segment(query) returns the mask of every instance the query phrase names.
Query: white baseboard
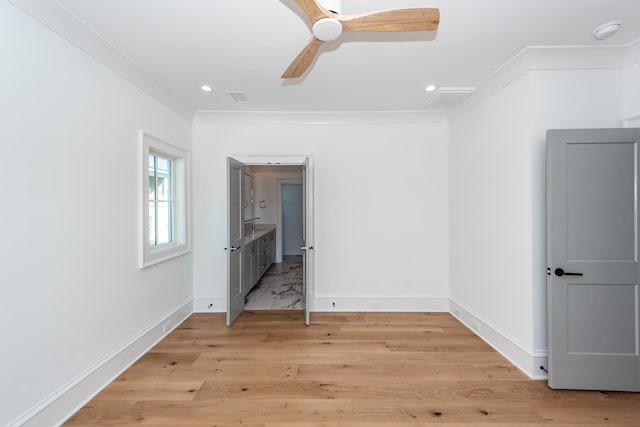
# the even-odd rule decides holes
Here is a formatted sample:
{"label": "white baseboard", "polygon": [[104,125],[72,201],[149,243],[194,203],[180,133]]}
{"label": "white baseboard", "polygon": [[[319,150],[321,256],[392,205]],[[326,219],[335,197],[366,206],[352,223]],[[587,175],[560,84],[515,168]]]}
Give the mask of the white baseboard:
{"label": "white baseboard", "polygon": [[12,427],[27,426],[59,426],[74,414],[123,372],[193,313],[191,299],[176,309],[167,314],[124,344],[109,354],[82,373],[64,385],[23,414],[8,424]]}
{"label": "white baseboard", "polygon": [[[447,298],[395,298],[381,297],[377,298],[365,297],[344,297],[334,298],[322,297],[313,299],[311,312],[326,312],[330,311],[349,312],[359,311],[364,312],[419,312],[423,311],[440,312],[449,312],[449,303]],[[193,303],[193,313],[213,313],[226,312],[227,305],[225,298],[196,298]]]}
{"label": "white baseboard", "polygon": [[197,298],[193,300],[193,313],[215,313],[226,312],[227,308],[227,303],[226,298]]}
{"label": "white baseboard", "polygon": [[340,312],[449,312],[449,298],[400,298],[378,297],[318,297],[315,298],[312,311],[317,312],[329,312],[333,311]]}
{"label": "white baseboard", "polygon": [[482,318],[460,304],[450,299],[450,313],[513,364],[531,379],[547,379],[547,373],[539,367],[547,368],[547,352],[544,350],[532,350],[528,349],[507,334],[501,331],[490,322]]}

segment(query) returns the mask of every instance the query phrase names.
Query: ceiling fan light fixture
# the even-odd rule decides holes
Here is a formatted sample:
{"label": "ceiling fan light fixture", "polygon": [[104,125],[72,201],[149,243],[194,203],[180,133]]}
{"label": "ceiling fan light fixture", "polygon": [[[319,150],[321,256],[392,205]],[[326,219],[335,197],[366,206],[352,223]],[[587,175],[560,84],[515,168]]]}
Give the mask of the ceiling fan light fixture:
{"label": "ceiling fan light fixture", "polygon": [[598,40],[603,40],[612,36],[620,29],[621,25],[621,21],[617,20],[618,21],[612,21],[604,24],[600,26],[593,30],[592,35]]}
{"label": "ceiling fan light fixture", "polygon": [[326,41],[331,41],[337,39],[342,33],[342,23],[336,19],[332,18],[322,18],[314,23],[313,28],[313,33],[315,37],[319,40]]}

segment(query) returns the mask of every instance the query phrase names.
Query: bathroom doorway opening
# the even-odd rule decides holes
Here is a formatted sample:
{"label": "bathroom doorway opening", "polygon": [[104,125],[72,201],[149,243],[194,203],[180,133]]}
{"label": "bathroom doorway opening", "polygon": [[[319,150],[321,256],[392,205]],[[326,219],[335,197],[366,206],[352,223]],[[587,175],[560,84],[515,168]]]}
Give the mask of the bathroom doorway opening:
{"label": "bathroom doorway opening", "polygon": [[[308,325],[313,279],[313,244],[313,181],[311,159],[307,157],[296,159],[254,158],[238,157],[234,160],[242,166],[243,182],[239,184],[242,188],[231,189],[231,183],[236,175],[230,174],[230,219],[233,214],[232,204],[239,198],[231,196],[235,193],[243,193],[242,214],[243,220],[242,235],[243,247],[230,245],[230,259],[235,256],[236,262],[229,262],[228,309],[227,324],[231,323],[243,310],[304,310],[305,320]],[[230,240],[234,231],[229,228]],[[236,235],[241,228],[236,228]]]}

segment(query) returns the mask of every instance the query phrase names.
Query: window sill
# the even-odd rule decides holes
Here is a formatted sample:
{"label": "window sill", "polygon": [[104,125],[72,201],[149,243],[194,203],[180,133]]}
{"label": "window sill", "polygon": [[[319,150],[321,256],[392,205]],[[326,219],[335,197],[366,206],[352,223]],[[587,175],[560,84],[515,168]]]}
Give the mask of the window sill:
{"label": "window sill", "polygon": [[144,258],[140,260],[139,269],[144,269],[178,257],[188,253],[192,250],[187,245],[181,244],[176,244],[172,245],[168,245],[161,248],[157,248],[154,250],[149,250],[148,254]]}

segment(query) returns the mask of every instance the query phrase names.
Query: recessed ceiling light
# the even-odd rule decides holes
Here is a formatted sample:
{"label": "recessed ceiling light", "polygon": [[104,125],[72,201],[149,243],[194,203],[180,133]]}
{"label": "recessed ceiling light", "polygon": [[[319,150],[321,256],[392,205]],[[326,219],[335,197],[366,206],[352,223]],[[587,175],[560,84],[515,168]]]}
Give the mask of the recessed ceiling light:
{"label": "recessed ceiling light", "polygon": [[616,33],[620,29],[621,25],[621,21],[617,20],[617,21],[608,22],[594,29],[592,33],[594,37],[598,40],[603,40],[610,37]]}
{"label": "recessed ceiling light", "polygon": [[426,86],[425,90],[428,92],[431,92],[435,90],[436,88],[436,86],[431,84],[427,86]]}
{"label": "recessed ceiling light", "polygon": [[202,85],[201,88],[202,91],[206,92],[210,92],[212,91],[212,87],[208,85]]}

